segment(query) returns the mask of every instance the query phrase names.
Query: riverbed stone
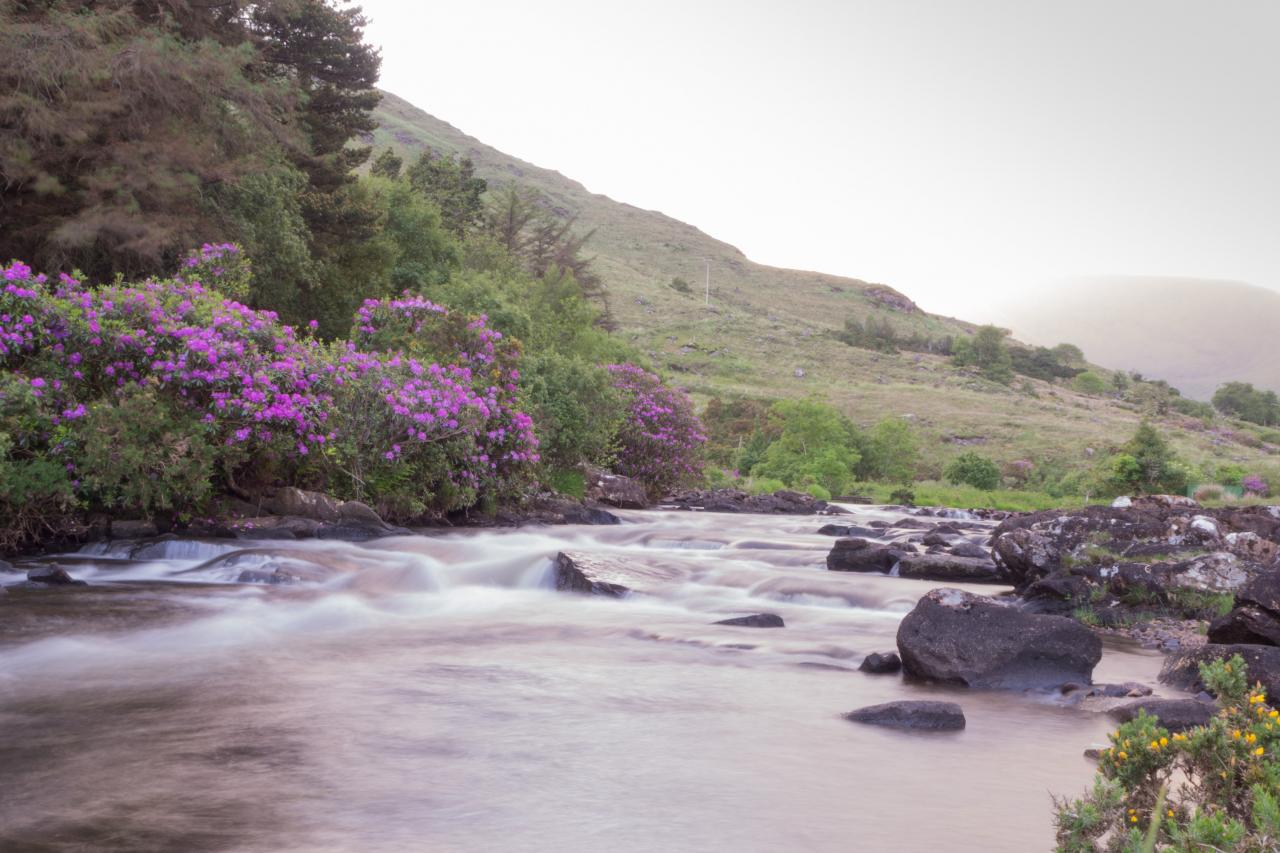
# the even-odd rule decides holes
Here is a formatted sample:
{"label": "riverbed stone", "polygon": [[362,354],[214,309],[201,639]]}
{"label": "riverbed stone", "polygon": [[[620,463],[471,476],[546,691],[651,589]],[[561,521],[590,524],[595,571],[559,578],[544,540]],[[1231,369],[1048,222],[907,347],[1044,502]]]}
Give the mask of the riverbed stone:
{"label": "riverbed stone", "polygon": [[153,521],[141,519],[115,519],[110,522],[110,536],[114,539],[140,539],[154,537],[158,534],[157,526]]}
{"label": "riverbed stone", "polygon": [[837,539],[826,559],[827,570],[850,572],[875,572],[888,573],[906,553],[900,548],[871,542],[859,537]]}
{"label": "riverbed stone", "polygon": [[921,700],[901,700],[860,708],[845,715],[845,719],[860,723],[900,729],[931,731],[957,731],[965,728],[966,721],[961,707],[958,703]]}
{"label": "riverbed stone", "polygon": [[1117,707],[1108,713],[1112,718],[1121,723],[1128,722],[1137,717],[1140,711],[1145,711],[1146,715],[1158,717],[1162,726],[1173,732],[1180,732],[1206,724],[1211,720],[1217,709],[1213,703],[1205,702],[1192,698],[1178,699],[1147,698]]}
{"label": "riverbed stone", "polygon": [[894,652],[887,652],[883,653],[873,652],[865,657],[859,666],[859,670],[872,674],[892,674],[902,670],[902,663],[898,654]]}
{"label": "riverbed stone", "polygon": [[634,563],[623,558],[570,551],[557,553],[553,566],[556,590],[611,597],[624,597],[634,592],[644,593],[660,585],[669,583],[680,575],[672,569]]}
{"label": "riverbed stone", "polygon": [[719,625],[760,628],[780,628],[785,627],[784,620],[779,615],[768,613],[761,613],[720,620],[712,624]]}
{"label": "riverbed stone", "polygon": [[903,578],[950,582],[999,583],[1003,582],[1002,574],[993,561],[985,558],[974,558],[951,555],[943,553],[918,555],[903,555],[897,563],[897,575]]}
{"label": "riverbed stone", "polygon": [[342,501],[324,493],[305,490],[294,487],[281,487],[263,501],[263,508],[273,515],[302,517],[324,522],[338,521]]}
{"label": "riverbed stone", "polygon": [[66,570],[58,566],[49,565],[31,569],[27,573],[27,580],[32,583],[36,583],[46,586],[83,586],[88,585],[86,581],[73,578]]}
{"label": "riverbed stone", "polygon": [[1101,641],[1091,630],[1066,617],[1025,612],[1005,602],[951,588],[942,588],[927,593],[899,625],[897,644],[906,674],[916,678],[977,688],[1026,689],[1056,688],[1067,682],[1091,683],[1093,668],[1102,657]]}
{"label": "riverbed stone", "polygon": [[1209,624],[1207,636],[1210,643],[1221,644],[1255,644],[1280,646],[1280,618],[1270,612],[1251,604],[1237,607],[1224,616],[1215,619]]}

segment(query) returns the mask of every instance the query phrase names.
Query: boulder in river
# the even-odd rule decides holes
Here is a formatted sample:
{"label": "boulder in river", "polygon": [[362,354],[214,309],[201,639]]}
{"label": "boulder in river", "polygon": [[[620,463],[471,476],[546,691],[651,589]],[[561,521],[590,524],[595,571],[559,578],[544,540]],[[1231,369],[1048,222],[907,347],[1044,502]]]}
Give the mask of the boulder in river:
{"label": "boulder in river", "polygon": [[66,570],[57,566],[49,565],[31,569],[27,573],[27,580],[32,583],[36,583],[46,586],[83,586],[88,585],[86,581],[73,578]]}
{"label": "boulder in river", "polygon": [[871,542],[862,538],[853,537],[838,539],[826,559],[827,570],[850,572],[872,572],[887,573],[907,554],[901,548]]}
{"label": "boulder in river", "polygon": [[963,557],[940,553],[919,555],[903,555],[897,564],[897,575],[903,578],[952,582],[993,583],[1003,583],[1003,576],[993,561],[985,558]]}
{"label": "boulder in river", "polygon": [[1014,529],[995,538],[993,544],[994,557],[1005,569],[1011,580],[1020,587],[1051,574],[1060,565],[1061,555],[1059,548],[1050,538],[1035,531],[1023,529]]}
{"label": "boulder in river", "polygon": [[898,626],[897,642],[905,673],[912,677],[977,688],[1027,689],[1032,688],[1056,688],[1067,682],[1090,684],[1093,669],[1101,657],[1101,641],[1093,632],[1073,620],[1063,617],[1025,612],[1009,604],[956,589],[944,588],[928,592]]}
{"label": "boulder in river", "polygon": [[621,558],[574,552],[560,552],[555,558],[553,567],[556,590],[567,591],[611,597],[624,597],[632,592],[645,592],[658,585],[671,582],[676,576],[675,571],[650,565],[639,565]]}
{"label": "boulder in river", "polygon": [[902,669],[902,663],[897,653],[893,652],[867,654],[859,666],[859,670],[872,674],[890,674],[898,672]]}
{"label": "boulder in river", "polygon": [[1121,723],[1127,722],[1138,716],[1140,711],[1145,711],[1147,715],[1159,718],[1160,724],[1172,732],[1179,732],[1207,724],[1218,710],[1213,703],[1193,698],[1166,699],[1160,698],[1146,698],[1126,704],[1112,710],[1109,715]]}
{"label": "boulder in river", "polygon": [[846,714],[845,719],[855,722],[901,729],[935,731],[955,731],[965,729],[966,721],[961,706],[956,703],[918,700],[903,700],[865,707]]}
{"label": "boulder in river", "polygon": [[1236,593],[1236,607],[1229,613],[1211,622],[1208,631],[1209,642],[1219,644],[1259,644],[1280,646],[1280,571],[1272,570],[1258,575]]}
{"label": "boulder in river", "polygon": [[768,613],[762,613],[719,620],[712,624],[719,625],[759,628],[780,628],[785,627],[784,621],[779,615]]}

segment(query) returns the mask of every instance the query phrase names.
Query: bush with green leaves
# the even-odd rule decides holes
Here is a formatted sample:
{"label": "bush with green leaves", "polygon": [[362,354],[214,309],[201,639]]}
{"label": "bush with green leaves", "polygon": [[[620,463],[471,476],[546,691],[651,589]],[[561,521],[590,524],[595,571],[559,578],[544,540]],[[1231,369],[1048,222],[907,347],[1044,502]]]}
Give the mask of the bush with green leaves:
{"label": "bush with green leaves", "polygon": [[915,477],[919,461],[919,442],[909,423],[901,418],[887,418],[875,424],[867,434],[861,446],[861,459],[858,466],[859,478],[904,484],[910,483]]}
{"label": "bush with green leaves", "polygon": [[1249,686],[1245,661],[1238,655],[1200,665],[1201,677],[1222,708],[1207,724],[1173,734],[1144,712],[1109,735],[1110,746],[1102,751],[1094,787],[1080,799],[1056,801],[1056,849],[1062,853],[1112,853],[1148,851],[1232,851],[1236,853],[1272,853],[1280,848],[1280,711],[1269,703],[1260,685]]}
{"label": "bush with green leaves", "polygon": [[856,468],[861,458],[857,446],[859,438],[856,427],[834,407],[815,399],[779,401],[771,408],[770,415],[779,437],[766,448],[762,460],[750,470],[753,477],[775,479],[794,489],[806,489],[812,485],[819,485],[832,495],[845,494],[848,485],[856,480]]}
{"label": "bush with green leaves", "polygon": [[1001,473],[996,463],[989,458],[969,450],[954,459],[944,468],[944,478],[954,485],[969,485],[985,491],[990,491],[999,487],[1001,482]]}
{"label": "bush with green leaves", "polygon": [[1192,473],[1188,467],[1178,459],[1165,440],[1151,424],[1145,421],[1138,428],[1132,438],[1116,453],[1102,462],[1100,472],[1103,489],[1115,494],[1162,493],[1179,494],[1185,491]]}

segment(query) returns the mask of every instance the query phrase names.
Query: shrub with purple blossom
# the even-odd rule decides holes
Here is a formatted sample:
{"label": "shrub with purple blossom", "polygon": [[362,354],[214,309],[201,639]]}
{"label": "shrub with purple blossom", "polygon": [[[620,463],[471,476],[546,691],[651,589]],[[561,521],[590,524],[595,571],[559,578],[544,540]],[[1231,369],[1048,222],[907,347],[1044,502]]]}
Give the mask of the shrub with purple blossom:
{"label": "shrub with purple blossom", "polygon": [[1241,485],[1245,493],[1262,497],[1268,497],[1270,494],[1270,487],[1266,480],[1259,474],[1250,474],[1241,479]]}
{"label": "shrub with purple blossom", "polygon": [[695,482],[701,477],[702,449],[706,439],[702,426],[689,399],[683,392],[664,385],[659,377],[633,364],[608,364],[614,385],[624,396],[626,412],[617,436],[618,454],[615,468],[619,473],[639,479],[652,494],[660,494],[679,486]]}
{"label": "shrub with purple blossom", "polygon": [[[0,474],[0,509],[13,516],[26,504],[64,515],[72,504],[145,514],[195,511],[218,484],[235,490],[238,481],[288,482],[336,489],[399,516],[469,505],[484,495],[506,493],[526,481],[539,457],[531,422],[515,405],[518,351],[481,319],[455,315],[416,296],[366,302],[357,319],[357,341],[377,349],[371,352],[350,341],[326,345],[279,322],[274,312],[252,310],[219,291],[224,284],[238,290],[247,279],[248,265],[234,245],[206,246],[186,259],[175,279],[91,288],[67,274],[51,280],[16,262],[4,269],[0,303],[0,443],[6,455]],[[13,543],[48,531],[34,520],[0,532]]]}

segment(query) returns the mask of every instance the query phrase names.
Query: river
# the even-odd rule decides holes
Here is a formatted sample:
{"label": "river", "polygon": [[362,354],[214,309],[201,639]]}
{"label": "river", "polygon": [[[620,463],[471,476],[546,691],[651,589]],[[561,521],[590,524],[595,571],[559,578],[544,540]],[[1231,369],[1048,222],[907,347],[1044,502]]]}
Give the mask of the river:
{"label": "river", "polygon": [[[10,591],[0,605],[0,851],[1017,851],[1052,849],[1052,793],[1077,795],[1094,774],[1081,750],[1104,740],[1107,718],[1063,707],[1043,696],[924,687],[855,671],[866,652],[892,650],[898,621],[934,583],[825,571],[831,539],[815,533],[825,518],[633,511],[617,526],[529,528],[398,537],[359,545],[335,542],[166,542],[138,551],[125,542],[55,559],[90,587]],[[616,600],[555,591],[551,559],[562,549],[622,557],[672,576],[648,594]],[[949,734],[905,733],[849,723],[840,715],[864,705],[902,698],[944,698],[962,703],[969,726]],[[1109,646],[1094,680],[1153,682],[1161,659],[1154,653]],[[242,570],[261,564],[284,565],[308,580],[291,586],[234,583]],[[778,613],[788,627],[761,629],[711,625],[717,619],[757,612]],[[859,507],[851,521],[900,518],[902,512]]]}

